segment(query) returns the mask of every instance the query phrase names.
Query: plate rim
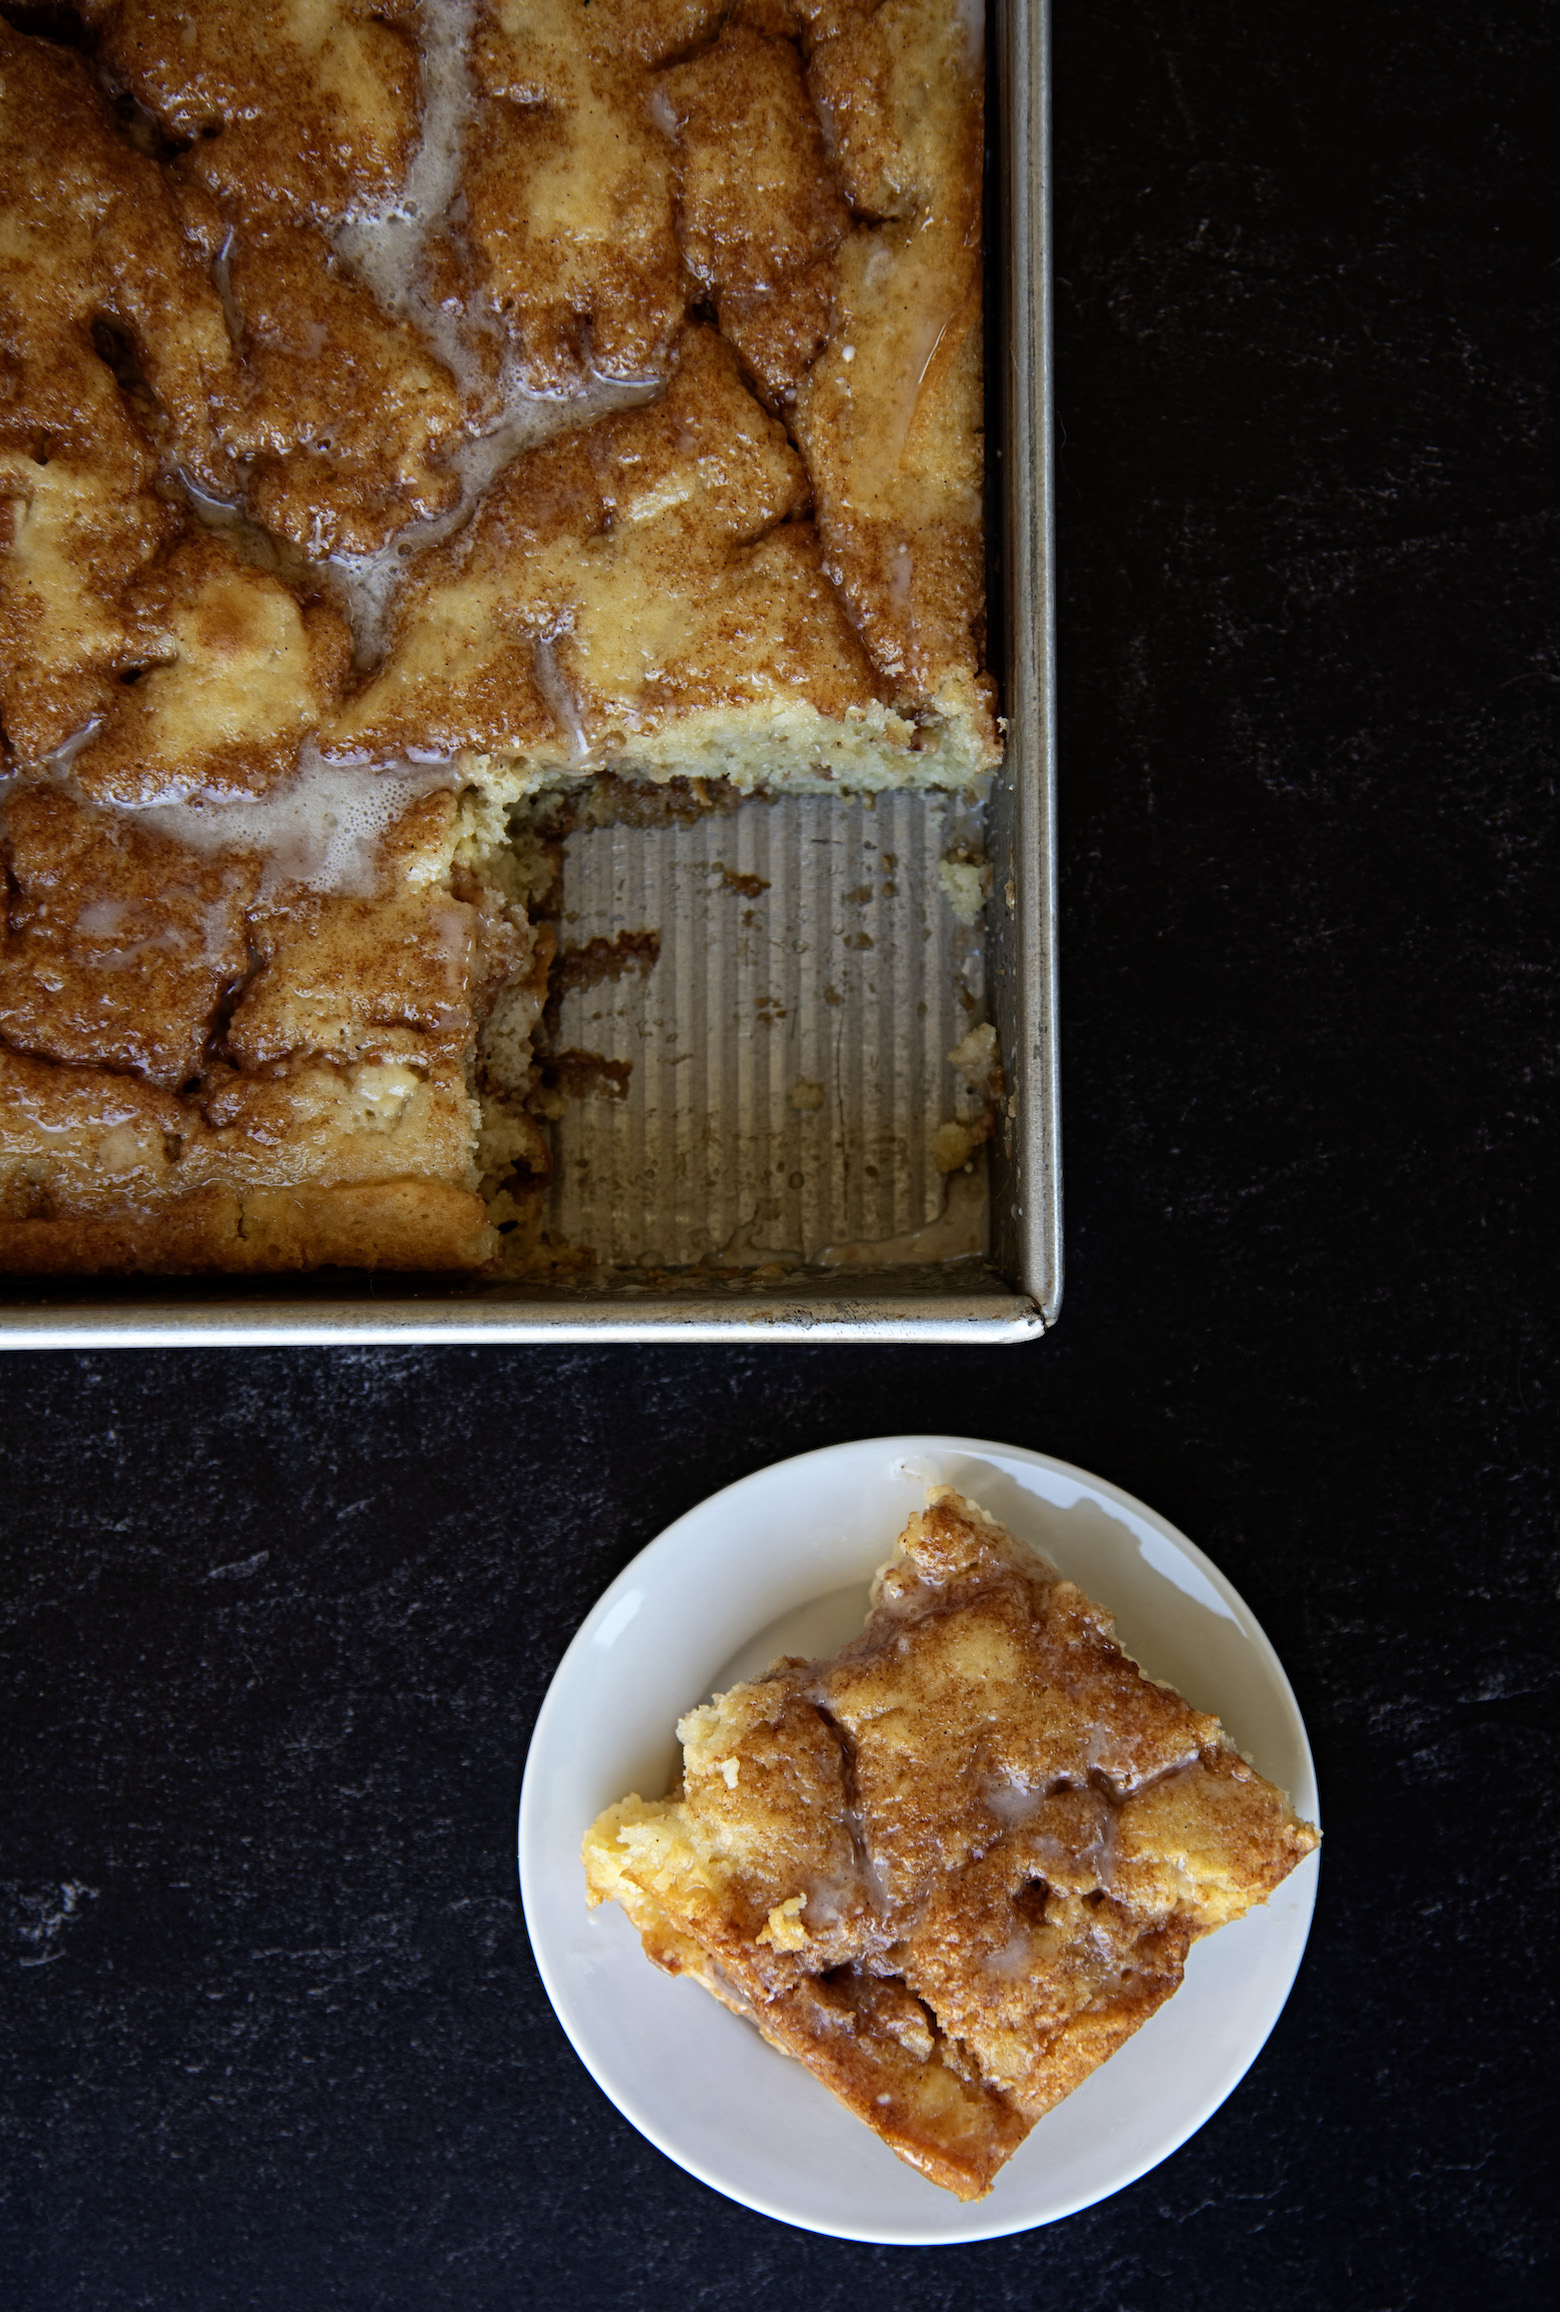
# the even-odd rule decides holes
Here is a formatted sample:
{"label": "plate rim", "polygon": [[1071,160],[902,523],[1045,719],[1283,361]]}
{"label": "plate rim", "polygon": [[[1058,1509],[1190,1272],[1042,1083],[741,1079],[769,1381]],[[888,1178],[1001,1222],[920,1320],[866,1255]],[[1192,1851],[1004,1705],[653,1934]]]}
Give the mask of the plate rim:
{"label": "plate rim", "polygon": [[1219,1566],[1164,1515],[1118,1484],[1037,1448],[940,1432],[897,1433],[844,1439],[764,1464],[692,1503],[637,1551],[593,1602],[555,1666],[532,1728],[522,1780],[517,1825],[517,1867],[522,1908],[533,1962],[555,2019],[589,2076],[619,2114],[674,2165],[726,2199],[791,2228],[859,2244],[918,2248],[967,2247],[1044,2228],[1112,2198],[1160,2166],[1211,2120],[1249,2073],[1286,2007],[1309,1943],[1314,1914],[1320,1852],[1303,1859],[1292,1882],[1305,1889],[1304,1914],[1289,1968],[1269,2021],[1214,2101],[1104,2191],[1088,2190],[1046,2214],[996,2222],[979,2234],[910,2237],[889,2225],[847,2225],[810,2220],[758,2193],[735,2189],[696,2155],[683,2150],[657,2120],[625,2101],[581,2045],[561,2002],[551,1954],[533,1930],[527,1883],[527,1854],[540,1858],[541,1772],[537,1765],[554,1720],[564,1709],[563,1689],[574,1658],[586,1652],[624,1593],[643,1580],[647,1560],[674,1547],[687,1523],[785,1470],[875,1449],[907,1456],[932,1452],[1003,1456],[1038,1466],[1105,1499],[1160,1533],[1208,1580],[1254,1648],[1288,1718],[1310,1778],[1310,1819],[1322,1825],[1314,1756],[1295,1692],[1264,1625]]}

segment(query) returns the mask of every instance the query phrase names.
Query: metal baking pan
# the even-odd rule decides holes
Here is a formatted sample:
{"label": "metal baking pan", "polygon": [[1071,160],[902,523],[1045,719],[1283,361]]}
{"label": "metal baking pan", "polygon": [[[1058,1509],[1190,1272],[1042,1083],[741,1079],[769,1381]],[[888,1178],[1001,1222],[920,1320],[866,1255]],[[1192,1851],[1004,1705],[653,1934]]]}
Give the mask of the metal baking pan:
{"label": "metal baking pan", "polygon": [[[759,799],[688,824],[583,828],[564,844],[562,937],[578,952],[630,960],[612,976],[578,970],[560,998],[558,1039],[599,1061],[595,1095],[569,1101],[558,1120],[550,1233],[597,1256],[583,1283],[330,1273],[298,1278],[0,1282],[0,1344],[15,1346],[741,1340],[1005,1343],[1035,1337],[1056,1319],[1062,1293],[1056,1004],[1048,9],[1044,0],[992,0],[987,56],[988,147],[986,240],[990,655],[1008,728],[1005,763],[981,809],[944,797]],[[946,1053],[981,1016],[995,1024],[1004,1082],[993,1135],[945,1183],[933,1143],[960,1096]],[[968,862],[989,861],[983,931],[970,922]]]}

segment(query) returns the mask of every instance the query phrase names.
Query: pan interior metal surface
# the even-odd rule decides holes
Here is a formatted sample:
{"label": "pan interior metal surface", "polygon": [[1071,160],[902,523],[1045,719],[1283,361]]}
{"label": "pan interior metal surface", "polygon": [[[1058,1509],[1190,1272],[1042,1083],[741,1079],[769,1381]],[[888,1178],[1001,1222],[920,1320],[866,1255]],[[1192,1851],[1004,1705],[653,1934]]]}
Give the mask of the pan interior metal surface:
{"label": "pan interior metal surface", "polygon": [[984,1168],[976,1145],[958,1162],[961,1117],[973,1142],[986,1102],[949,1056],[984,1018],[983,813],[977,802],[891,793],[873,800],[793,795],[682,825],[589,827],[567,839],[563,875],[563,987],[555,1040],[580,1091],[557,1121],[551,1232],[611,1268],[914,1265],[977,1257],[987,1249]]}

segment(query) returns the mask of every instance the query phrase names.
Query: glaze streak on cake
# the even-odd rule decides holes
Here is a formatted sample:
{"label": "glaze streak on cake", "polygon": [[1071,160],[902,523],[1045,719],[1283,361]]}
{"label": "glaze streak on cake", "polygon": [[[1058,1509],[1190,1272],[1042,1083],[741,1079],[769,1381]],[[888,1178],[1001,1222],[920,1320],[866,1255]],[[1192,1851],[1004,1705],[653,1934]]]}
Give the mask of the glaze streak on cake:
{"label": "glaze streak on cake", "polygon": [[618,1900],[663,1969],[688,1973],[808,2067],[910,2164],[963,2198],[981,2197],[1031,2127],[1137,2030],[1179,1985],[1190,1944],[1265,1899],[1318,1840],[1208,1716],[1142,1674],[1114,1640],[1110,1616],[971,1503],[943,1487],[909,1523],[862,1635],[828,1663],[785,1661],[685,1718],[683,1785],[667,1800],[626,1799],[599,1818],[584,1842],[589,1901]]}

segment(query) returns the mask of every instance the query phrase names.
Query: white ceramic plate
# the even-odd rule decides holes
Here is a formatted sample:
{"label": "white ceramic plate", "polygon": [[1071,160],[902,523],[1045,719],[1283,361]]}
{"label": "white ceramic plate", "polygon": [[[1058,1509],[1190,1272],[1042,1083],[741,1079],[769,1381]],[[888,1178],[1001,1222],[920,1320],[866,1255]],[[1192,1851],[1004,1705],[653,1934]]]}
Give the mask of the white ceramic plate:
{"label": "white ceramic plate", "polygon": [[1116,1613],[1119,1638],[1146,1670],[1221,1717],[1236,1742],[1313,1822],[1318,1800],[1304,1725],[1279,1661],[1247,1606],[1207,1558],[1156,1513],[1110,1484],[1035,1452],[949,1436],[905,1436],[840,1445],[775,1465],[721,1491],[679,1519],[627,1567],[590,1613],[556,1673],[536,1725],[520,1800],[520,1879],[541,1980],[577,2052],[607,2095],[653,2144],[697,2178],[755,2210],[823,2235],[892,2245],[972,2242],[1022,2231],[1087,2207],[1143,2175],[1203,2124],[1237,2085],[1276,2022],[1301,1961],[1314,1902],[1317,1857],[1307,1858],[1266,1905],[1193,1948],[1182,1989],[1125,2047],[1034,2129],[983,2202],[964,2206],[900,2162],[809,2075],[693,1983],[653,1969],[617,1905],[586,1912],[579,1845],[595,1814],[628,1791],[661,1795],[677,1773],[676,1719],[697,1700],[761,1669],[778,1654],[830,1651],[861,1626],[870,1578],[932,1482],[966,1491]]}

